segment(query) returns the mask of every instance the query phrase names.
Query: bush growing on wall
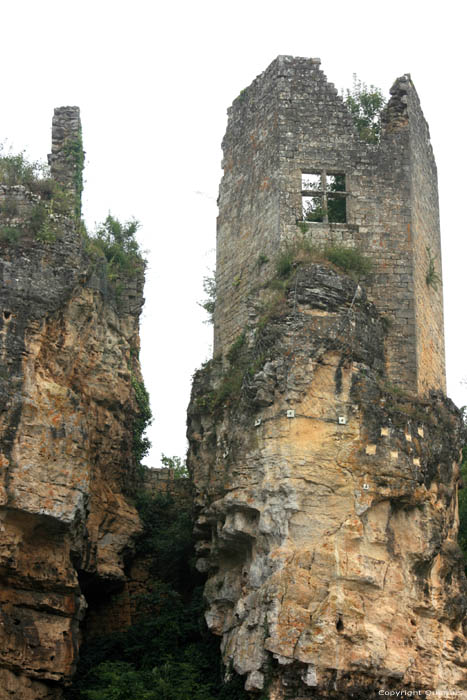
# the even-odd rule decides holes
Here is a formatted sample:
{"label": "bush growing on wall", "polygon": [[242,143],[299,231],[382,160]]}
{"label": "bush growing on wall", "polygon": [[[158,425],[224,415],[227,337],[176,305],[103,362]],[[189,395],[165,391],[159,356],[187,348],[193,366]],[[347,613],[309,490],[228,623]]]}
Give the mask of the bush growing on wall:
{"label": "bush growing on wall", "polygon": [[93,234],[87,236],[87,248],[90,255],[103,257],[107,261],[109,278],[113,278],[121,273],[131,277],[136,275],[138,271],[145,270],[146,263],[136,237],[136,233],[140,224],[134,220],[123,223],[109,214],[103,223],[98,226]]}

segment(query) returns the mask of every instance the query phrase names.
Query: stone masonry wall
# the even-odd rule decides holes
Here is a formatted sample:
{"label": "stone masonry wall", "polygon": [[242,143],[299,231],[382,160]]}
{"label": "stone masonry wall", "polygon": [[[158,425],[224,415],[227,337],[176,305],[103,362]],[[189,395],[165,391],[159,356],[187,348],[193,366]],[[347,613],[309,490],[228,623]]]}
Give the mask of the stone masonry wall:
{"label": "stone masonry wall", "polygon": [[79,217],[81,212],[81,197],[83,185],[82,174],[84,159],[84,153],[82,147],[82,139],[80,115],[80,110],[77,106],[55,107],[52,125],[52,147],[48,159],[51,171],[52,177],[72,194],[75,212]]}
{"label": "stone masonry wall", "polygon": [[244,327],[248,294],[270,275],[281,244],[304,235],[296,223],[302,219],[301,173],[323,171],[345,174],[347,195],[347,222],[339,224],[309,223],[305,237],[318,246],[334,244],[358,247],[372,258],[375,268],[368,293],[391,326],[385,345],[388,372],[392,381],[419,391],[445,387],[441,285],[438,290],[426,289],[427,246],[439,261],[439,230],[436,187],[436,172],[429,143],[427,126],[420,109],[417,95],[408,75],[400,78],[391,90],[392,97],[383,117],[384,127],[380,145],[371,145],[360,140],[342,99],[319,68],[319,60],[281,56],[238,97],[229,111],[229,123],[224,141],[224,177],[221,183],[219,205],[217,288],[218,297],[215,318],[215,353],[225,353]]}
{"label": "stone masonry wall", "polygon": [[399,122],[391,121],[392,131],[389,137],[383,136],[380,146],[367,144],[358,137],[350,116],[334,86],[328,83],[316,60],[311,63],[306,59],[288,59],[284,56],[283,60],[286,85],[280,91],[284,123],[280,155],[282,175],[281,200],[281,220],[283,236],[290,240],[297,236],[297,220],[302,220],[301,177],[302,172],[321,171],[345,173],[347,192],[347,224],[326,225],[310,223],[306,237],[318,246],[333,244],[359,247],[374,260],[375,268],[370,294],[391,323],[392,331],[385,344],[389,373],[407,386],[416,386],[416,366],[411,246],[407,234],[410,217],[410,182],[408,176],[408,133],[400,129]]}
{"label": "stone masonry wall", "polygon": [[270,81],[274,80],[275,66],[273,65],[238,96],[229,111],[229,125],[223,141],[223,162],[224,174],[219,191],[219,212],[217,234],[217,253],[216,272],[217,298],[214,325],[215,352],[228,348],[242,329],[247,319],[244,301],[251,288],[253,280],[265,279],[266,265],[261,263],[261,256],[270,256],[270,250],[277,250],[279,243],[279,222],[278,199],[279,193],[277,93],[270,89]]}
{"label": "stone masonry wall", "polygon": [[[417,94],[412,86],[407,92],[407,100],[410,117],[412,193],[412,232],[414,252],[414,287],[416,315],[418,387],[420,393],[425,393],[429,387],[436,386],[446,392],[445,375],[444,323],[443,312],[443,293],[437,177],[437,170],[430,141],[429,128],[422,114]],[[427,276],[431,264],[433,265],[434,277],[431,283],[427,285]]]}

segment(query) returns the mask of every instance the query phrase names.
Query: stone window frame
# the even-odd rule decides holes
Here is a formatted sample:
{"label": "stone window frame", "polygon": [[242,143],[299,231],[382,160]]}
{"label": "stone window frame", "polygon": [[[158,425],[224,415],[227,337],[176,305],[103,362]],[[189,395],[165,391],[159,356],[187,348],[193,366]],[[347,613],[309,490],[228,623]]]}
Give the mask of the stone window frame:
{"label": "stone window frame", "polygon": [[[337,223],[348,224],[347,201],[350,193],[347,189],[347,176],[345,172],[334,169],[321,168],[312,170],[302,170],[301,175],[302,180],[301,184],[303,185],[303,176],[311,175],[320,177],[320,188],[311,190],[301,189],[302,217],[302,221],[309,223],[314,223],[313,220],[307,220],[305,214],[304,197],[310,197],[319,198],[321,202],[321,206],[323,213],[322,220],[317,220],[316,223]],[[345,217],[344,221],[333,221],[329,222],[328,210],[328,199],[337,199],[341,197],[345,198]],[[335,177],[340,176],[344,178],[344,189],[332,191],[329,188],[328,177]],[[332,192],[332,196],[328,198],[329,192]]]}

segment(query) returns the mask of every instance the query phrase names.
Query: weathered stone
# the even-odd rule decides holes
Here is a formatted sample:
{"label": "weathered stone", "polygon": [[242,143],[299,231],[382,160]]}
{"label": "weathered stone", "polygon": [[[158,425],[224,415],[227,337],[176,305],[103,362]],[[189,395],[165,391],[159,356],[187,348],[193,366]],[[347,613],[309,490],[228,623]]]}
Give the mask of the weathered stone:
{"label": "weathered stone", "polygon": [[[398,78],[391,90],[391,98],[383,114],[382,138],[379,144],[369,144],[359,138],[347,108],[314,59],[280,56],[241,93],[228,110],[229,120],[223,143],[223,177],[220,185],[216,271],[217,297],[214,322],[215,340],[214,354],[225,354],[247,322],[247,298],[253,287],[271,277],[274,261],[281,244],[303,237],[317,246],[334,245],[361,248],[374,262],[374,273],[368,287],[369,295],[390,325],[385,346],[388,375],[393,382],[422,393],[435,389],[445,390],[443,315],[437,176],[428,130],[414,85],[408,75]],[[339,174],[345,177],[346,221],[341,223],[303,222],[302,199],[302,173]],[[438,283],[426,284],[432,259]]]}
{"label": "weathered stone", "polygon": [[[457,537],[458,454],[464,438],[461,416],[440,391],[445,389],[439,226],[436,172],[428,131],[410,75],[396,80],[383,115],[381,142],[370,144],[359,138],[345,105],[319,68],[319,60],[280,56],[232,103],[224,142],[224,170],[219,199],[215,323],[215,359],[195,377],[188,419],[189,463],[197,494],[198,568],[206,573],[207,624],[221,637],[224,662],[246,678],[246,689],[259,690],[264,675],[263,695],[271,700],[340,697],[374,698],[379,691],[450,691],[460,697],[467,693],[465,618],[466,582]],[[306,263],[296,253],[284,300],[274,299],[267,288],[285,286],[275,269],[278,253],[301,240],[319,250],[331,246],[359,249],[373,260],[374,273],[357,283],[328,266]],[[304,221],[306,200],[319,192],[317,221]],[[335,196],[345,197],[345,214],[332,220],[329,202]]]}
{"label": "weathered stone", "polygon": [[[264,674],[266,697],[276,700],[284,698],[347,697],[373,698],[380,689],[430,690],[448,688],[462,694],[466,688],[466,640],[462,627],[467,603],[462,558],[456,543],[458,460],[463,437],[462,421],[454,405],[437,393],[423,399],[394,389],[384,373],[385,330],[376,310],[356,282],[320,264],[299,266],[281,310],[256,329],[252,307],[258,309],[258,300],[251,295],[245,345],[235,361],[244,373],[241,393],[225,397],[220,406],[213,400],[230,370],[216,361],[196,375],[189,412],[189,465],[196,489],[200,567],[209,573],[205,593],[208,603],[207,622],[213,632],[222,636],[223,660],[239,674],[247,674],[246,689],[257,690]],[[266,374],[273,379],[270,405],[258,405],[256,384],[262,385]],[[262,367],[251,377],[248,368],[255,365],[257,346],[262,345]],[[260,339],[269,338],[266,350]]]}
{"label": "weathered stone", "polygon": [[[0,240],[0,350],[4,366],[0,374],[0,570],[1,574],[0,671],[0,697],[27,700],[60,698],[62,685],[70,679],[76,667],[83,618],[89,603],[92,607],[97,590],[101,598],[126,585],[125,559],[140,528],[138,515],[128,496],[135,469],[132,426],[138,411],[131,378],[140,379],[138,320],[142,305],[142,272],[133,279],[122,278],[118,297],[109,284],[104,263],[97,264],[88,257],[74,212],[60,217],[56,240],[43,242],[26,230],[15,243]],[[60,127],[54,121],[54,144],[65,134],[80,134],[76,108],[58,110]],[[40,197],[22,186],[0,187],[0,203],[12,195],[23,205],[25,217]],[[69,165],[68,185],[74,189],[76,164],[64,158],[61,166]],[[0,224],[11,223],[7,212],[1,209]],[[52,172],[57,162],[52,159]]]}

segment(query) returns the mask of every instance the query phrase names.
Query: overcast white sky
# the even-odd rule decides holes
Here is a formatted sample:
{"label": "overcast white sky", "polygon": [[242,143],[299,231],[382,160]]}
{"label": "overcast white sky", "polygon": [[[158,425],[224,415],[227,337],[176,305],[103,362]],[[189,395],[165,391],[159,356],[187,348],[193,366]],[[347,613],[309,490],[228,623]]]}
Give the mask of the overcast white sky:
{"label": "overcast white sky", "polygon": [[226,111],[231,102],[279,53],[320,58],[327,78],[339,88],[351,86],[354,71],[365,83],[379,85],[386,94],[396,77],[410,71],[429,124],[439,173],[442,225],[446,333],[449,394],[458,405],[467,404],[467,390],[459,383],[467,374],[465,304],[467,245],[462,203],[466,153],[463,129],[466,110],[465,75],[465,22],[459,1],[446,0],[441,6],[419,1],[383,3],[362,0],[325,2],[257,0],[180,2],[172,3],[69,0],[16,1],[2,4],[0,52],[1,82],[0,139],[38,160],[50,151],[50,128],[54,106],[80,105],[86,154],[84,213],[88,226],[105,218],[108,212],[124,220],[134,217],[141,222],[140,241],[149,254],[145,309],[142,321],[142,363],[155,418],[150,434],[154,447],[146,463],[158,467],[160,454],[185,454],[185,416],[193,370],[210,356],[211,328],[203,323],[206,314],[196,303],[203,298],[202,279],[214,261],[217,188],[221,174],[221,142],[226,126]]}

